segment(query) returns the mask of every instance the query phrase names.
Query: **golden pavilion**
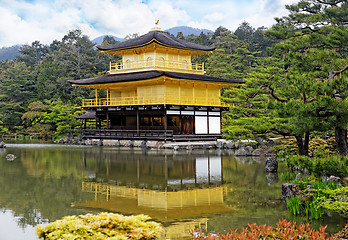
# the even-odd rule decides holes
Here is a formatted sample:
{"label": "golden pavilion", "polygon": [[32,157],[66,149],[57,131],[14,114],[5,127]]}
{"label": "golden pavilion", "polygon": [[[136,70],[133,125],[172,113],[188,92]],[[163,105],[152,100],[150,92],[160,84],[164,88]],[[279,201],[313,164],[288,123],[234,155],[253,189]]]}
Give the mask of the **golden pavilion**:
{"label": "golden pavilion", "polygon": [[[122,60],[118,63],[110,63],[110,69],[105,75],[81,80],[68,80],[75,86],[91,88],[95,89],[95,99],[84,99],[82,105],[89,112],[80,118],[95,118],[98,123],[96,129],[84,129],[84,136],[88,138],[120,139],[163,140],[212,140],[221,137],[221,112],[228,110],[228,105],[221,101],[221,89],[241,85],[242,80],[219,78],[204,75],[204,63],[193,63],[190,57],[209,53],[215,49],[214,47],[201,45],[185,41],[174,37],[158,28],[153,28],[149,33],[126,41],[111,45],[96,46],[103,53],[122,56]],[[99,98],[98,93],[102,88],[106,93],[106,98]]]}

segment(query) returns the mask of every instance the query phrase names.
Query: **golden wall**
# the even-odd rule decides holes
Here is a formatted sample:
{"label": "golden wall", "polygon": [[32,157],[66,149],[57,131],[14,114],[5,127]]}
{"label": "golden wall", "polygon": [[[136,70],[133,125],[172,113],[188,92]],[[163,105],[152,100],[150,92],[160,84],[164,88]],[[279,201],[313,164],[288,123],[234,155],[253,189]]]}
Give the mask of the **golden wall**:
{"label": "golden wall", "polygon": [[130,87],[120,88],[116,90],[110,90],[110,94],[109,97],[117,101],[131,100],[135,103],[136,102],[140,104],[144,103],[165,104],[178,104],[179,101],[183,104],[200,104],[205,105],[208,103],[220,103],[220,87],[207,84],[196,84],[188,82],[174,82],[168,81],[161,84],[145,85],[141,85],[137,87]]}

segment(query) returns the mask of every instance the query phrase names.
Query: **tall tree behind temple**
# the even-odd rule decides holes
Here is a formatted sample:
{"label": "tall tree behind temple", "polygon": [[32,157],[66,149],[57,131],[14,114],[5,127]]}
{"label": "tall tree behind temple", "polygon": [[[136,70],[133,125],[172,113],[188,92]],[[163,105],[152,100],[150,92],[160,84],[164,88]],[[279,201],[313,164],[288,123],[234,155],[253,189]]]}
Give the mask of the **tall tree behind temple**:
{"label": "tall tree behind temple", "polygon": [[65,71],[65,76],[74,79],[79,79],[91,77],[95,71],[95,67],[93,59],[96,55],[96,51],[92,48],[95,44],[90,41],[87,36],[83,35],[82,34],[81,30],[75,30],[70,32],[63,37],[60,48],[54,52],[54,60],[57,65],[63,66],[63,71]]}
{"label": "tall tree behind temple", "polygon": [[2,116],[1,120],[6,128],[13,130],[17,127],[21,125],[21,117],[25,110],[26,105],[29,104],[30,100],[37,98],[34,89],[34,81],[31,73],[29,68],[22,62],[9,61],[5,61],[0,64],[0,111]]}
{"label": "tall tree behind temple", "polygon": [[[187,41],[202,45],[210,46],[213,42],[210,34],[204,34],[202,31],[199,36],[195,35],[192,34],[187,36],[185,39]],[[197,63],[206,63],[209,56],[208,54],[203,54],[205,55],[193,56],[192,58],[192,62]]]}
{"label": "tall tree behind temple", "polygon": [[81,30],[75,30],[70,32],[62,38],[62,41],[55,40],[50,46],[51,54],[43,59],[42,63],[37,68],[37,87],[40,100],[55,98],[66,102],[70,101],[74,103],[80,103],[82,98],[86,98],[90,95],[90,91],[87,89],[76,88],[67,83],[67,79],[76,79],[92,77],[105,70],[110,62],[94,49],[94,44],[89,40],[87,36],[82,35]]}
{"label": "tall tree behind temple", "polygon": [[[122,60],[121,56],[114,55],[110,54],[101,53],[97,51],[97,56],[96,67],[98,72],[102,72],[105,74],[109,69],[109,64],[110,62],[115,63],[121,60]],[[115,44],[120,42],[116,40],[115,41],[114,37],[106,35],[103,39],[103,41],[101,45],[110,45]]]}
{"label": "tall tree behind temple", "polygon": [[216,48],[213,53],[210,54],[207,59],[207,65],[206,70],[208,75],[217,76],[215,77],[234,78],[243,79],[246,73],[250,72],[255,65],[257,61],[257,53],[253,53],[248,50],[247,44],[243,42],[238,40],[235,36],[228,31],[224,32],[220,32],[219,36],[215,35],[214,45]]}
{"label": "tall tree behind temple", "polygon": [[280,41],[273,40],[265,36],[264,35],[264,31],[267,29],[264,27],[260,27],[255,30],[249,23],[245,22],[244,22],[239,25],[239,27],[235,30],[234,35],[236,35],[237,39],[242,41],[248,44],[248,47],[250,51],[254,52],[261,51],[263,56],[269,55],[267,51],[268,48],[272,46],[272,44],[279,42]]}
{"label": "tall tree behind temple", "polygon": [[286,72],[282,64],[278,59],[270,57],[263,57],[258,59],[258,62],[251,72],[244,74],[244,78],[245,84],[239,87],[226,89],[224,93],[223,99],[234,106],[226,113],[225,121],[223,123],[223,130],[226,134],[226,138],[235,140],[254,139],[264,148],[268,147],[267,142],[269,134],[274,133],[285,136],[290,135],[292,130],[289,124],[289,114],[284,114],[282,115],[278,114],[278,107],[270,98],[268,90],[268,85],[277,86],[282,83],[282,79]]}
{"label": "tall tree behind temple", "polygon": [[285,111],[293,110],[293,121],[297,128],[297,136],[298,144],[303,145],[304,155],[308,151],[309,131],[320,128],[334,129],[337,148],[339,154],[348,155],[347,141],[348,95],[348,3],[344,0],[332,0],[328,1],[314,0],[303,0],[296,4],[285,6],[291,12],[288,16],[276,19],[277,24],[267,31],[267,35],[283,41],[275,46],[275,52],[286,60],[288,68],[288,74],[282,87],[269,90],[275,100],[286,104]]}
{"label": "tall tree behind temple", "polygon": [[40,43],[39,41],[35,41],[30,45],[25,45],[19,49],[19,51],[20,55],[17,55],[16,58],[17,61],[22,61],[27,64],[26,65],[31,67],[33,68],[40,63],[45,56],[49,53],[49,47]]}
{"label": "tall tree behind temple", "polygon": [[246,43],[251,44],[255,30],[250,24],[244,21],[244,22],[241,23],[238,28],[234,31],[234,35],[240,40]]}

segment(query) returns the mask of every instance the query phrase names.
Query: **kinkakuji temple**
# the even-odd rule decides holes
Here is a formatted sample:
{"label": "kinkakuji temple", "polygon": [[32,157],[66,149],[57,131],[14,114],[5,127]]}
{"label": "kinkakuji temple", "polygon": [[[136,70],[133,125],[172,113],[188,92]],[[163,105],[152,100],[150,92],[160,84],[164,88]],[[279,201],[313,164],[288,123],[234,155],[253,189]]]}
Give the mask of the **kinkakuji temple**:
{"label": "kinkakuji temple", "polygon": [[[96,46],[103,53],[122,56],[122,60],[118,63],[110,63],[110,69],[105,75],[86,79],[74,80],[68,80],[75,86],[95,89],[95,99],[83,99],[82,107],[88,111],[79,119],[93,119],[97,122],[96,129],[84,129],[84,137],[89,138],[118,139],[133,139],[150,140],[148,139],[181,141],[190,140],[214,140],[221,137],[221,119],[222,111],[228,110],[229,106],[221,100],[221,89],[236,86],[243,84],[243,80],[221,78],[204,75],[204,63],[191,63],[191,57],[210,53],[216,48],[209,46],[205,46],[189,42],[176,38],[156,27],[146,34],[126,41],[111,45]],[[106,89],[106,98],[100,98],[97,93],[102,89]]]}

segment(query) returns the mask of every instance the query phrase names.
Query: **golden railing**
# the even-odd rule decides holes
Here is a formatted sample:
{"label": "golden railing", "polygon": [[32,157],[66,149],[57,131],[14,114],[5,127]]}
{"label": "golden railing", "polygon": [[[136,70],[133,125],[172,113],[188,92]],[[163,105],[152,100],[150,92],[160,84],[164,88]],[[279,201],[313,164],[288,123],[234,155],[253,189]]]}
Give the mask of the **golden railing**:
{"label": "golden railing", "polygon": [[225,107],[229,106],[225,103],[220,101],[220,99],[211,99],[204,97],[194,97],[196,98],[189,97],[179,96],[181,97],[175,96],[165,96],[155,96],[133,97],[106,98],[90,99],[83,99],[82,106],[85,107],[92,107],[115,106],[119,106],[142,105],[160,105],[164,104],[177,105],[206,106]]}
{"label": "golden railing", "polygon": [[109,73],[111,74],[131,72],[146,70],[155,70],[172,71],[188,73],[204,74],[204,63],[201,64],[197,63],[192,63],[173,61],[169,61],[159,58],[147,60],[139,61],[131,61],[112,63],[110,61],[110,69]]}

